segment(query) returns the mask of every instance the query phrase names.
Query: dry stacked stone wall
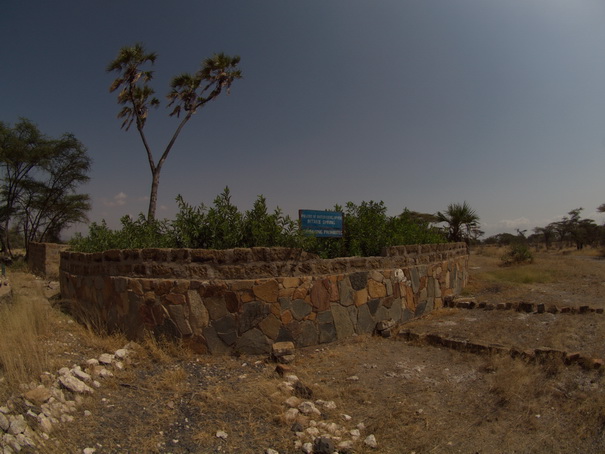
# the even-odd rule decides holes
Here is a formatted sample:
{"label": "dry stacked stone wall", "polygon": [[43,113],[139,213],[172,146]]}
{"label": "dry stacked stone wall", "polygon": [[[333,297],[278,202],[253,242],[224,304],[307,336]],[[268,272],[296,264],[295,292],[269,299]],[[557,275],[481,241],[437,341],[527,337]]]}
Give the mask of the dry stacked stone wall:
{"label": "dry stacked stone wall", "polygon": [[62,252],[60,280],[62,298],[71,303],[74,313],[109,331],[124,331],[130,339],[141,338],[145,331],[182,339],[198,351],[222,354],[237,352],[255,354],[268,352],[274,342],[293,341],[299,347],[321,344],[363,333],[372,333],[380,321],[402,322],[443,306],[444,297],[457,295],[466,283],[468,276],[468,252],[465,243],[404,246],[386,248],[381,257],[357,257],[322,260],[301,250],[284,248],[260,248],[221,250],[173,249],[114,250],[93,254]]}
{"label": "dry stacked stone wall", "polygon": [[59,275],[60,261],[60,256],[61,252],[66,250],[69,246],[68,245],[51,243],[32,243],[29,244],[28,257],[28,265],[31,271],[35,274],[53,279],[57,279]]}

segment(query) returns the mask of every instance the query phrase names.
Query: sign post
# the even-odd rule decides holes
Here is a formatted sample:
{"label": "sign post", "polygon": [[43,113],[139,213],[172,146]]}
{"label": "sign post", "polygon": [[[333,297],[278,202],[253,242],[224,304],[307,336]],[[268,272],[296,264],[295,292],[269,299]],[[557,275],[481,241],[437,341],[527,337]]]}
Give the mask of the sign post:
{"label": "sign post", "polygon": [[316,237],[333,238],[339,238],[343,236],[343,212],[311,210],[299,210],[299,218],[302,230],[307,232]]}

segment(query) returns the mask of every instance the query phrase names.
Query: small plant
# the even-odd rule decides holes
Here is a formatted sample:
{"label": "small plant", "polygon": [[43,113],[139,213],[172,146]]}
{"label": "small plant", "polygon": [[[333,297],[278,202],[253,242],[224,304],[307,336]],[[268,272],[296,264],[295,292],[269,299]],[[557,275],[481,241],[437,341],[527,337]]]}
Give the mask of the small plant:
{"label": "small plant", "polygon": [[534,258],[532,253],[530,249],[527,244],[521,243],[515,243],[510,245],[508,251],[501,257],[502,265],[507,266],[530,263],[533,263]]}

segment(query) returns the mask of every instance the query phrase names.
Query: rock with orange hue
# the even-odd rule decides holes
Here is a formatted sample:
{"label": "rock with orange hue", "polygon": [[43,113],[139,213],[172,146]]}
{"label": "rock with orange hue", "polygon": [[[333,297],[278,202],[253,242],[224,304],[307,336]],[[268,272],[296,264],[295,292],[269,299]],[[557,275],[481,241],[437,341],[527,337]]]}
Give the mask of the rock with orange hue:
{"label": "rock with orange hue", "polygon": [[279,286],[276,280],[270,280],[254,286],[253,289],[254,294],[257,298],[267,302],[273,303],[278,301],[279,291]]}

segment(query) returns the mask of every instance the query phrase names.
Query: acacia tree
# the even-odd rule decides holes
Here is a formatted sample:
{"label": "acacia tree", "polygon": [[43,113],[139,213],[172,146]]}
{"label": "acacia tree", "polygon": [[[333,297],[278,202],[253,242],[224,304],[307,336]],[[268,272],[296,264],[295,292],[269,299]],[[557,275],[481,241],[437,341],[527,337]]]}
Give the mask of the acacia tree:
{"label": "acacia tree", "polygon": [[448,240],[453,242],[468,241],[479,236],[479,217],[474,209],[473,210],[466,201],[461,204],[454,203],[449,205],[445,211],[436,213],[437,222],[442,222],[447,224],[447,231],[446,235]]}
{"label": "acacia tree", "polygon": [[22,227],[26,250],[30,249],[28,244],[33,241],[42,241],[57,240],[61,231],[72,224],[87,220],[86,214],[90,209],[89,195],[75,193],[76,187],[90,180],[87,174],[90,169],[91,161],[81,143],[72,135],[66,134],[61,139],[54,141],[48,157],[35,170],[35,179],[28,179],[23,181],[21,193],[18,202],[18,208],[17,216]]}
{"label": "acacia tree", "polygon": [[174,77],[170,84],[171,89],[167,97],[169,101],[168,106],[173,108],[169,115],[178,117],[183,116],[159,158],[156,162],[144,130],[150,107],[159,107],[160,101],[153,96],[155,92],[149,85],[154,72],[143,68],[153,64],[157,57],[156,53],[146,51],[142,44],[138,43],[130,47],[123,47],[116,58],[107,67],[107,72],[115,72],[119,74],[110,87],[110,93],[119,90],[117,100],[123,107],[117,117],[123,119],[122,128],[127,130],[135,123],[145,149],[152,176],[152,180],[148,213],[148,220],[155,219],[159,182],[161,170],[183,127],[199,109],[212,100],[217,98],[224,90],[228,92],[234,80],[242,77],[241,72],[237,67],[240,61],[240,56],[229,57],[223,53],[217,53],[203,61],[201,69],[194,74],[184,73]]}
{"label": "acacia tree", "polygon": [[75,223],[86,221],[86,213],[90,208],[89,195],[76,193],[77,186],[89,180],[87,174],[90,169],[91,161],[87,155],[85,147],[72,134],[64,134],[60,139],[51,139],[40,132],[37,126],[27,119],[22,119],[12,127],[0,123],[0,176],[2,183],[0,194],[0,210],[2,225],[2,250],[11,255],[10,233],[17,229],[22,236],[27,251],[31,241],[56,240],[63,229]]}
{"label": "acacia tree", "polygon": [[536,227],[533,229],[534,233],[542,238],[545,244],[546,251],[549,249],[556,232],[555,225],[551,224],[546,225],[548,226],[542,227]]}

